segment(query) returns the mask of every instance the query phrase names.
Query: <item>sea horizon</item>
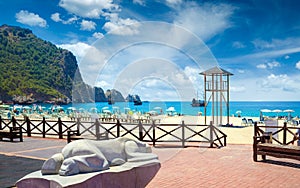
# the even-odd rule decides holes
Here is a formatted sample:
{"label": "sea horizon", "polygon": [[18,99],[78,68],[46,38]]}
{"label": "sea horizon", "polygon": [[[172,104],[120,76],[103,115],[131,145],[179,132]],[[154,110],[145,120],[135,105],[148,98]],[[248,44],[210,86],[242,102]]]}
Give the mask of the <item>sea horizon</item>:
{"label": "sea horizon", "polygon": [[[139,112],[142,114],[152,111],[163,112],[161,113],[166,114],[170,113],[167,108],[174,107],[174,111],[170,112],[173,114],[186,115],[190,115],[195,116],[200,115],[204,116],[204,107],[192,107],[191,101],[143,101],[142,105],[136,105],[132,102],[116,102],[110,106],[107,102],[83,103],[72,103],[60,105],[66,111],[72,107],[76,108],[77,112],[79,110],[87,112],[91,112],[91,110],[96,108],[98,113],[101,113],[103,109],[113,112],[117,111],[121,113],[125,113],[125,111],[131,111],[134,113]],[[288,116],[288,113],[284,110],[292,110],[291,117],[300,117],[300,101],[229,101],[229,116],[252,117],[259,117],[261,114],[261,110],[264,110],[263,115],[271,117],[282,116]],[[36,103],[35,105],[44,107],[44,110],[51,110],[56,105],[45,103]],[[211,103],[209,103],[207,109],[207,116],[211,116]],[[222,116],[227,116],[226,110],[225,103],[223,103],[223,112]],[[21,105],[24,106],[28,106],[32,107],[34,104],[30,105]],[[272,112],[274,110],[277,112]]]}
{"label": "sea horizon", "polygon": [[[143,101],[143,105],[135,105],[131,102],[117,102],[111,105],[106,102],[86,103],[71,103],[64,105],[60,105],[66,111],[70,107],[74,107],[78,110],[80,109],[91,113],[91,109],[97,109],[98,114],[104,109],[109,110],[112,112],[117,110],[122,113],[129,110],[135,112],[146,113],[150,111],[161,111],[166,115],[169,107],[174,107],[174,112],[181,115],[193,115],[193,116],[201,114],[204,115],[204,107],[192,107],[190,101]],[[276,110],[280,110],[283,112],[271,112],[263,113],[263,115],[268,116],[288,116],[288,113],[283,110],[291,110],[295,111],[291,113],[292,117],[300,116],[300,101],[229,101],[229,116],[236,116],[240,115],[242,117],[259,117],[262,109],[271,111]],[[40,103],[36,105],[44,106],[46,110],[52,108],[53,104]],[[209,102],[207,109],[207,115],[210,116],[211,112],[210,104]],[[227,116],[226,111],[225,104],[223,104],[223,116]],[[33,106],[31,105],[22,105],[25,106]]]}

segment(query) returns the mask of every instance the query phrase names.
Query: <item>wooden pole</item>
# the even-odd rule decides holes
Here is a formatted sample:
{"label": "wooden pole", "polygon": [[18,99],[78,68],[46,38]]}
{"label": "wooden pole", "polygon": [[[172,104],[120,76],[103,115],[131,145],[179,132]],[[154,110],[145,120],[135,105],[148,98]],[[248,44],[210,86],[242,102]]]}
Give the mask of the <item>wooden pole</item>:
{"label": "wooden pole", "polygon": [[42,121],[43,129],[43,133],[42,131],[43,137],[44,139],[46,136],[46,121],[44,116]]}
{"label": "wooden pole", "polygon": [[142,141],[143,139],[143,126],[141,122],[141,121],[140,119],[138,124],[139,130],[139,140]]}
{"label": "wooden pole", "polygon": [[121,121],[117,120],[117,125],[116,123],[117,127],[117,137],[120,137],[120,122]]}
{"label": "wooden pole", "polygon": [[286,145],[287,135],[287,122],[284,122],[283,133],[283,145]]}
{"label": "wooden pole", "polygon": [[62,122],[60,117],[59,116],[58,121],[59,135],[59,139],[63,139],[62,126]]}
{"label": "wooden pole", "polygon": [[210,128],[209,126],[210,134],[210,148],[214,147],[213,146],[213,142],[214,144],[213,139],[213,123],[214,122],[210,121],[210,126],[209,124]]}
{"label": "wooden pole", "polygon": [[98,119],[97,117],[95,124],[96,138],[98,140],[100,140],[100,124],[98,120]]}
{"label": "wooden pole", "polygon": [[31,125],[29,117],[26,117],[27,130],[26,130],[27,132],[27,136],[30,137],[31,137],[31,132],[30,123]]}
{"label": "wooden pole", "polygon": [[155,147],[155,138],[156,140],[155,135],[155,130],[156,126],[155,121],[154,119],[152,122],[152,130],[153,128],[152,132],[153,130],[152,135],[152,139],[153,147]]}
{"label": "wooden pole", "polygon": [[182,122],[182,126],[181,124],[182,130],[182,146],[184,149],[185,145],[185,125],[183,120]]}

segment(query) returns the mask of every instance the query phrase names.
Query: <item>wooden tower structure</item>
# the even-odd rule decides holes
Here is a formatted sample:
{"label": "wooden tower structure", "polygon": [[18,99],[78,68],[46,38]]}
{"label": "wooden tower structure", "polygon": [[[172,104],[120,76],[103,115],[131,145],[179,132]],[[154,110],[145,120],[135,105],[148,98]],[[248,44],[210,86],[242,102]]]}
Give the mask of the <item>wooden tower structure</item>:
{"label": "wooden tower structure", "polygon": [[226,124],[229,124],[229,77],[233,75],[233,74],[217,66],[210,69],[200,73],[199,74],[204,76],[204,99],[205,103],[204,110],[205,120],[205,124],[207,124],[207,111],[210,106],[211,110],[211,117],[212,117],[211,121],[212,121],[214,125],[224,125],[222,119],[223,119],[223,115],[227,115],[227,120]]}

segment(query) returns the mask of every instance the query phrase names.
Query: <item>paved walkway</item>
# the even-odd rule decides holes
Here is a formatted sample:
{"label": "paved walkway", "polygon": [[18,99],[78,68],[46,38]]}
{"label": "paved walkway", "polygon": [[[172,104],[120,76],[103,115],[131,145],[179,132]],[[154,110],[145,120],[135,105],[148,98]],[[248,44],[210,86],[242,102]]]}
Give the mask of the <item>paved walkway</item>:
{"label": "paved walkway", "polygon": [[[183,149],[179,148],[153,148],[153,152],[158,154],[162,163],[161,169],[147,187],[151,188],[164,187],[258,187],[300,187],[300,162],[295,160],[281,159],[269,157],[266,162],[253,162],[252,157],[252,145],[237,145],[231,144],[226,147],[220,149],[195,146]],[[0,142],[0,187],[12,187],[16,181],[27,174],[34,171],[39,170],[44,160],[56,153],[60,152],[63,147],[66,143],[66,140],[35,138],[25,138],[23,143],[17,142]]]}

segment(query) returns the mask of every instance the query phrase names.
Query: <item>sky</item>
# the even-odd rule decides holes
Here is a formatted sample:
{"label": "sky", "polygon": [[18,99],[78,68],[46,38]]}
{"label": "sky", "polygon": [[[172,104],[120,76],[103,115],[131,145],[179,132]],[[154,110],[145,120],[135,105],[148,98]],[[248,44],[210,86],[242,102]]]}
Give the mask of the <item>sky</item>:
{"label": "sky", "polygon": [[102,87],[104,90],[114,88],[122,92],[124,96],[128,94],[139,94],[143,100],[157,101],[174,100],[190,100],[198,95],[199,99],[203,94],[203,77],[199,73],[217,65],[233,74],[230,78],[230,100],[235,101],[300,101],[300,2],[292,0],[229,0],[202,1],[176,0],[88,0],[84,1],[76,0],[12,0],[8,1],[0,0],[0,24],[6,24],[30,29],[40,38],[51,42],[59,47],[70,50],[76,57],[84,81],[91,85]]}

